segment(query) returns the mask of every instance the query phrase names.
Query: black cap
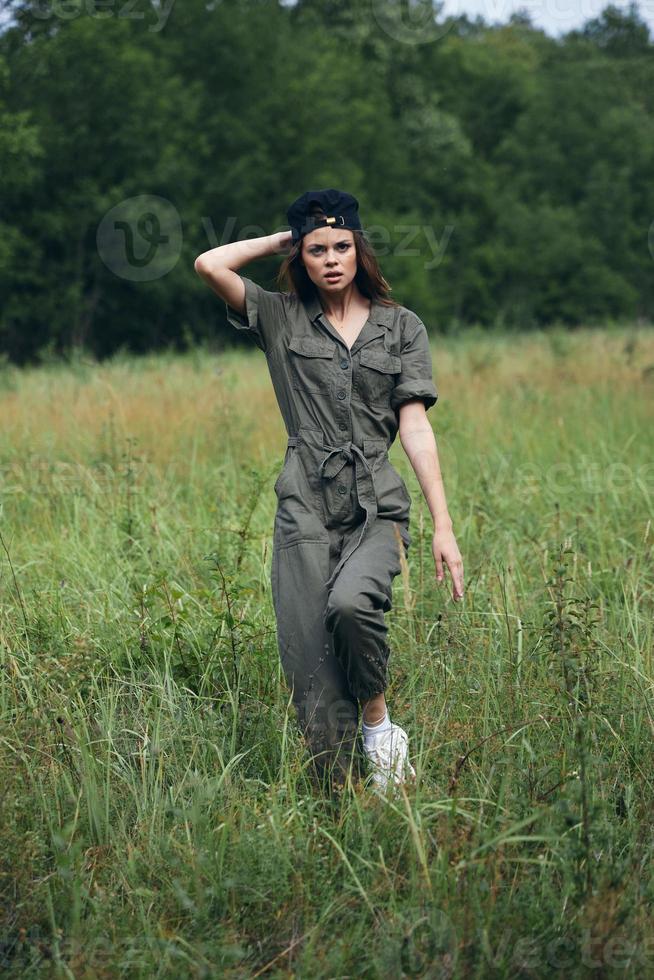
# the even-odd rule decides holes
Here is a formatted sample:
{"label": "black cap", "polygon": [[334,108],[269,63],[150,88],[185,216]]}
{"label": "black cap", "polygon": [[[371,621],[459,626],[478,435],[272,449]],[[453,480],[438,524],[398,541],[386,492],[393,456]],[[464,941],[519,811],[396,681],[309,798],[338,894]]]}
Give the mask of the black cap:
{"label": "black cap", "polygon": [[[298,242],[303,236],[316,229],[322,227],[347,228],[351,230],[361,230],[361,225],[358,213],[358,200],[352,195],[346,192],[334,189],[325,189],[313,191],[307,191],[289,206],[287,213],[288,222],[292,230],[292,244]],[[309,213],[312,204],[318,204],[326,217],[322,219],[311,217]]]}

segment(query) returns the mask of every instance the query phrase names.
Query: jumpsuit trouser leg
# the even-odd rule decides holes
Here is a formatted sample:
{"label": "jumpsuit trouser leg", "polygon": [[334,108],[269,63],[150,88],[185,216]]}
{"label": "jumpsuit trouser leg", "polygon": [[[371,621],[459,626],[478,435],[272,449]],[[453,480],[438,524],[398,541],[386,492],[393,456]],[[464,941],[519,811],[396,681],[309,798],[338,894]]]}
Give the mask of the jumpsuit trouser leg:
{"label": "jumpsuit trouser leg", "polygon": [[401,555],[406,549],[396,521],[377,518],[369,527],[361,543],[341,569],[329,592],[324,615],[325,624],[333,639],[334,655],[345,671],[350,692],[359,700],[365,700],[385,691],[388,683],[387,669],[390,652],[387,640],[388,628],[384,615],[392,609],[392,581],[401,571]]}
{"label": "jumpsuit trouser leg", "polygon": [[365,775],[362,739],[359,729],[359,701],[386,690],[389,652],[384,614],[392,608],[392,580],[401,572],[401,549],[407,549],[397,521],[378,518],[370,524],[360,542],[331,583],[327,583],[350,539],[362,533],[360,526],[328,529],[329,541],[301,541],[285,547],[276,545],[273,551],[272,579],[280,657],[287,682],[292,689],[299,724],[312,756],[313,773],[322,781],[328,774],[340,783],[349,767],[355,776]]}

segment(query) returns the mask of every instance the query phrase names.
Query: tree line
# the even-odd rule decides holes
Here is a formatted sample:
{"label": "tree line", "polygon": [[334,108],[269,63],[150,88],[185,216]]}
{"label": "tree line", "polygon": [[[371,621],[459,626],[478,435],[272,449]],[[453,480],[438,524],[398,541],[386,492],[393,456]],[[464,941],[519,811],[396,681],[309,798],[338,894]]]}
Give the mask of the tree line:
{"label": "tree line", "polygon": [[[101,358],[123,348],[134,352],[235,340],[222,304],[193,271],[194,256],[212,246],[283,229],[287,204],[306,189],[335,186],[357,195],[362,219],[396,299],[419,313],[431,332],[447,332],[471,323],[527,330],[555,323],[571,327],[626,319],[650,322],[654,313],[654,56],[652,37],[635,4],[622,11],[610,5],[583,26],[553,39],[520,13],[501,26],[464,16],[444,18],[430,0],[415,5],[412,20],[397,0],[213,0],[115,0],[11,0],[0,28],[0,356],[20,364],[77,348]],[[273,290],[278,261],[271,258],[240,270]]]}

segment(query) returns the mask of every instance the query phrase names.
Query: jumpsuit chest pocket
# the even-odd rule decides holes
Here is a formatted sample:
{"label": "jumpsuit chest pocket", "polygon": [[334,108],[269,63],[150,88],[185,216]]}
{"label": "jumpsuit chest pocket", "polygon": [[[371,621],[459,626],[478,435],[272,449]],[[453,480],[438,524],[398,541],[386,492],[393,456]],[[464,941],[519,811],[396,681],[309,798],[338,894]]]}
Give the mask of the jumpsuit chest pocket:
{"label": "jumpsuit chest pocket", "polygon": [[358,369],[353,378],[353,391],[363,402],[388,402],[396,383],[396,377],[401,371],[401,357],[381,349],[370,349],[364,348],[360,351]]}
{"label": "jumpsuit chest pocket", "polygon": [[308,337],[292,337],[289,342],[291,379],[292,386],[303,391],[316,393],[329,391],[332,378],[332,368],[336,344],[326,340]]}

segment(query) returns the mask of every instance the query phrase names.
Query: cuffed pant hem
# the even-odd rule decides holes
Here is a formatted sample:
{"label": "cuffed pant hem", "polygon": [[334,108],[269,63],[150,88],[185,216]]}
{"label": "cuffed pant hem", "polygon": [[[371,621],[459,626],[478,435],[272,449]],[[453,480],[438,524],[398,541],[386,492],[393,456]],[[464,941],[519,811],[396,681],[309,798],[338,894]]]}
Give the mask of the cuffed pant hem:
{"label": "cuffed pant hem", "polygon": [[388,684],[381,688],[376,687],[366,688],[360,688],[356,690],[352,690],[353,696],[357,698],[357,700],[362,701],[368,700],[380,694],[385,694]]}

